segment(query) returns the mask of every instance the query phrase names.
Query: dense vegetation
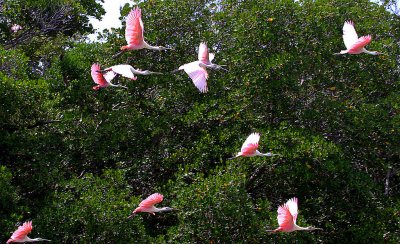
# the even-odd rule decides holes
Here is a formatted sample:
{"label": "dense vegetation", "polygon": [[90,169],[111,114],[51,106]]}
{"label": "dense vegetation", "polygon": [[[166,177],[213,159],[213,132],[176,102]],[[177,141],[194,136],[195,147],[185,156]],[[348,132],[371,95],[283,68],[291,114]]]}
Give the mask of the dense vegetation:
{"label": "dense vegetation", "polygon": [[[22,221],[33,220],[32,237],[41,237],[64,243],[131,243],[135,242],[216,243],[276,243],[291,242],[398,243],[400,239],[400,112],[400,17],[388,10],[393,1],[385,1],[381,5],[365,0],[302,0],[252,1],[206,0],[140,1],[145,29],[145,37],[150,44],[172,47],[173,51],[138,50],[126,53],[116,60],[111,58],[124,43],[124,28],[103,32],[99,37],[103,42],[90,43],[83,37],[94,30],[88,23],[88,17],[100,18],[104,11],[96,0],[79,1],[69,0],[40,1],[2,0],[0,6],[0,240],[3,244]],[[94,61],[106,66],[127,62],[137,68],[166,72],[161,76],[141,76],[135,81],[120,79],[129,90],[110,88],[94,91],[89,68]],[[175,75],[168,72],[197,58],[196,49],[201,41],[207,41],[210,50],[216,53],[215,63],[227,65],[228,72],[218,71],[210,72],[208,93],[201,95],[184,72]],[[277,228],[277,207],[293,196],[299,197],[299,224],[321,227],[323,231],[268,235],[264,230]],[[354,20],[359,35],[373,34],[373,40],[367,49],[383,51],[386,55],[332,55],[343,49],[342,28],[344,20]],[[131,219],[126,218],[142,199],[155,192],[163,193],[164,201],[159,205],[175,207],[181,211],[152,216],[143,214]],[[279,153],[280,157],[227,159],[237,152],[248,135],[253,132],[261,132],[260,151]],[[124,17],[134,5],[134,1],[120,10]],[[15,23],[24,28],[14,33],[9,28]]]}

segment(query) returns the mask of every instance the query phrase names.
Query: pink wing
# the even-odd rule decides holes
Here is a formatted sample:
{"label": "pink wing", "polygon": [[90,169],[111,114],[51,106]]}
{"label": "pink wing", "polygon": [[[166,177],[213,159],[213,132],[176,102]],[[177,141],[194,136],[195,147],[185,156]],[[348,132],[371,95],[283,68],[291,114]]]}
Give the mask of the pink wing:
{"label": "pink wing", "polygon": [[131,10],[127,17],[125,34],[125,38],[128,44],[140,45],[143,41],[144,40],[143,35],[144,28],[143,23],[141,17],[141,10],[140,8],[136,8]]}
{"label": "pink wing", "polygon": [[350,20],[351,21],[346,21],[343,26],[343,38],[345,45],[347,49],[350,49],[353,44],[357,42],[358,38],[358,36],[356,32],[354,27],[354,23]]}
{"label": "pink wing", "polygon": [[351,52],[356,52],[364,48],[364,46],[368,45],[371,41],[372,39],[370,35],[366,35],[368,36],[363,36],[358,39],[351,47],[348,51]]}
{"label": "pink wing", "polygon": [[292,229],[294,224],[292,215],[291,214],[287,205],[285,204],[281,206],[279,206],[277,213],[278,211],[278,217],[277,215],[279,227],[283,230],[288,230]]}
{"label": "pink wing", "polygon": [[208,75],[207,70],[199,66],[198,61],[181,66],[180,69],[184,68],[182,69],[187,73],[192,80],[194,84],[199,90],[200,92],[205,93],[208,91],[207,83]]}
{"label": "pink wing", "polygon": [[206,43],[202,42],[201,44],[200,42],[198,56],[199,61],[204,62],[202,63],[207,63],[211,62],[209,60],[209,54],[208,49]]}
{"label": "pink wing", "polygon": [[100,64],[94,63],[91,68],[91,75],[94,82],[101,86],[105,86],[107,83],[107,82],[102,73],[97,71],[101,70]]}
{"label": "pink wing", "polygon": [[148,197],[139,204],[139,207],[143,207],[148,208],[153,206],[158,203],[160,203],[163,199],[163,195],[162,195],[158,193],[154,193]]}
{"label": "pink wing", "polygon": [[286,205],[288,208],[290,212],[293,217],[293,222],[296,223],[298,212],[298,199],[295,197],[294,197],[290,199],[286,202]]}
{"label": "pink wing", "polygon": [[250,134],[243,144],[241,150],[242,154],[246,155],[250,154],[254,154],[258,147],[258,144],[260,137],[259,133],[254,133]]}
{"label": "pink wing", "polygon": [[23,239],[31,232],[32,228],[32,221],[28,221],[23,224],[23,225],[18,227],[18,228],[12,235],[10,239],[15,240],[21,240]]}

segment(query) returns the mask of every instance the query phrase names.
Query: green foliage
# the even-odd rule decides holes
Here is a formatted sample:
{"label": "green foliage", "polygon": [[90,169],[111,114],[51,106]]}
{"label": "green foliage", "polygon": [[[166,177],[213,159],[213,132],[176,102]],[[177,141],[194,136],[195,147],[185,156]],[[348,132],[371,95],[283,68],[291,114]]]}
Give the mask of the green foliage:
{"label": "green foliage", "polygon": [[86,173],[82,178],[75,178],[67,181],[61,182],[47,200],[48,205],[44,207],[38,217],[40,221],[38,228],[38,233],[50,239],[62,242],[86,242],[88,243],[93,241],[107,243],[117,240],[121,242],[132,240],[141,241],[146,241],[146,237],[144,227],[140,218],[127,219],[134,206],[129,202],[138,202],[140,198],[128,198],[129,191],[122,171],[108,170],[102,175],[98,177]]}
{"label": "green foliage", "polygon": [[[97,1],[16,1],[1,2],[0,34],[0,171],[1,199],[12,202],[12,206],[5,205],[2,214],[0,242],[5,242],[18,223],[32,218],[35,227],[32,235],[65,242],[147,242],[164,243],[171,242],[298,243],[335,242],[363,243],[368,241],[395,243],[399,242],[400,130],[399,70],[398,66],[400,22],[398,16],[386,10],[387,5],[379,5],[370,1],[319,0],[288,1],[213,1],[134,1],[121,8],[122,17],[127,15],[133,5],[141,7],[146,41],[151,44],[172,47],[169,51],[140,50],[127,52],[115,60],[111,58],[124,43],[125,20],[121,18],[124,27],[103,32],[100,43],[86,43],[83,35],[91,31],[88,16],[100,18],[104,11]],[[107,88],[95,92],[89,68],[95,62],[104,67],[125,63],[138,68],[164,72],[163,75],[141,76],[135,81],[122,78],[114,82],[126,85],[129,89]],[[203,41],[207,42],[211,52],[215,53],[215,63],[227,65],[228,71],[209,71],[208,94],[200,94],[185,72],[170,74],[182,64],[197,60],[197,46]],[[277,207],[293,196],[299,197],[299,225],[321,227],[323,231],[268,235],[264,230],[277,228]],[[366,48],[381,51],[387,55],[332,55],[343,49],[342,27],[345,20],[353,20],[359,36],[371,34],[374,39]],[[142,199],[157,191],[164,195],[164,201],[158,205],[179,208],[178,212],[163,213],[152,216],[142,214],[132,219],[125,219]],[[261,132],[259,151],[277,153],[281,156],[228,159],[237,153],[247,136],[253,132]],[[47,32],[40,27],[36,13],[46,13],[49,17],[63,7],[68,7],[69,25]],[[11,33],[10,23],[20,23],[24,28],[21,32]],[[30,7],[33,15],[25,15]]]}

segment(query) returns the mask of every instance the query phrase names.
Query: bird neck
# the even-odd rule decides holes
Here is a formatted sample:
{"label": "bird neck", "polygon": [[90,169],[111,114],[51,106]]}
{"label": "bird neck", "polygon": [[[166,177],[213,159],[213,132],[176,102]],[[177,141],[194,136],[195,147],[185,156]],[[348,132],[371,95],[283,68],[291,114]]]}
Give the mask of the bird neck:
{"label": "bird neck", "polygon": [[379,53],[380,52],[374,51],[369,51],[365,49],[364,48],[363,52],[369,54],[374,55],[378,55]]}
{"label": "bird neck", "polygon": [[155,50],[164,50],[164,48],[155,46],[152,46],[145,42],[144,43],[144,47],[148,49]]}

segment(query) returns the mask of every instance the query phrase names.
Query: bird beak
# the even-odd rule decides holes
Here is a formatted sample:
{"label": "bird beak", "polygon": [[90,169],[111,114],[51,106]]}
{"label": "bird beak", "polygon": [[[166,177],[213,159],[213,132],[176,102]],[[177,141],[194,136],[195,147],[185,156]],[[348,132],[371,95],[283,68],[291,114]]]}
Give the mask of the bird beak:
{"label": "bird beak", "polygon": [[135,213],[131,214],[131,215],[127,217],[129,219],[135,216],[137,214]]}

